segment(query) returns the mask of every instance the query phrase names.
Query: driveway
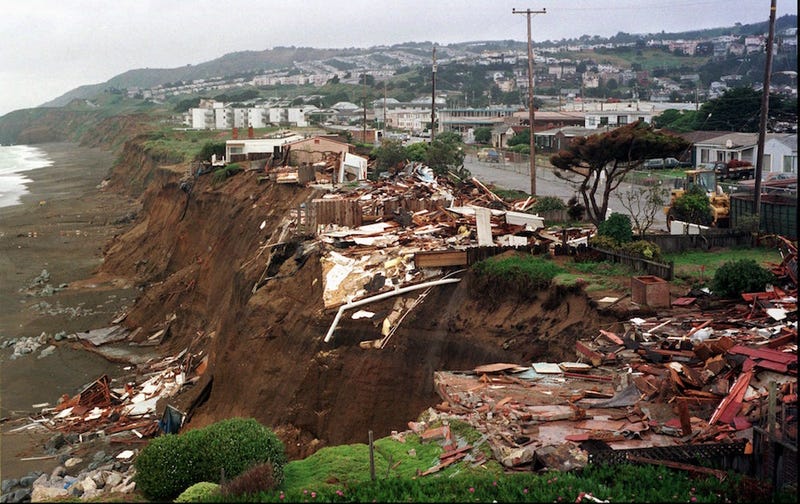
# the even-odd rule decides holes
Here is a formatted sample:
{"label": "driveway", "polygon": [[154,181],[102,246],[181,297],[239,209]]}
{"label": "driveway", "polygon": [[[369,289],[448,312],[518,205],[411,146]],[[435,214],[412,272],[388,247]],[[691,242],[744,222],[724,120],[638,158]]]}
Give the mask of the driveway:
{"label": "driveway", "polygon": [[[530,192],[530,178],[529,163],[515,163],[503,160],[499,163],[480,162],[474,155],[467,155],[464,161],[464,167],[470,171],[475,177],[485,184],[492,184],[498,187]],[[555,171],[549,164],[545,165],[537,164],[536,169],[537,175],[536,179],[537,193],[541,196],[556,196],[566,200],[577,194],[577,184],[571,184],[555,175]],[[633,185],[623,182],[611,196],[609,204],[610,211],[625,214],[629,214],[622,205],[617,193],[625,192]],[[665,230],[667,226],[664,211],[658,211],[656,215],[652,230]]]}

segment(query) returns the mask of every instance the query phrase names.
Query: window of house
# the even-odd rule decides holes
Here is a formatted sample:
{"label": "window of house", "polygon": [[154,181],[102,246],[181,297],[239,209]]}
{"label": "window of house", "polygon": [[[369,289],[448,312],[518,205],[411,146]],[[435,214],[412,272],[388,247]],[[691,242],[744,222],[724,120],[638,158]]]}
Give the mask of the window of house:
{"label": "window of house", "polygon": [[797,173],[797,155],[783,155],[782,171],[788,173]]}
{"label": "window of house", "polygon": [[621,115],[619,116],[617,116],[617,124],[622,125],[627,124],[627,116]]}
{"label": "window of house", "polygon": [[763,157],[763,169],[765,172],[770,171],[772,166],[771,159],[771,154],[764,154]]}
{"label": "window of house", "polygon": [[709,161],[709,150],[707,149],[701,149],[700,152],[700,162],[703,163],[708,163]]}

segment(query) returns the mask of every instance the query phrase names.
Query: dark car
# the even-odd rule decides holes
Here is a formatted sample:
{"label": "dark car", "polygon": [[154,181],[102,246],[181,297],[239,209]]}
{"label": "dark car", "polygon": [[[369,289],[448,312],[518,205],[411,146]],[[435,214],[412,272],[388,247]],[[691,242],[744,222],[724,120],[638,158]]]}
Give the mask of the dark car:
{"label": "dark car", "polygon": [[647,169],[661,169],[665,167],[664,159],[660,158],[654,158],[652,159],[648,159],[644,162],[643,167]]}

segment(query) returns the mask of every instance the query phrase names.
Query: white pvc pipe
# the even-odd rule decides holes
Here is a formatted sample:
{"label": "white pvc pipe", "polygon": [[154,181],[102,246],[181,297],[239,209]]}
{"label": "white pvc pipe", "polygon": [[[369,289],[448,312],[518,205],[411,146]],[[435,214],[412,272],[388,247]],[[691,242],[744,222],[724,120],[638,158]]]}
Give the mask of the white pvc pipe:
{"label": "white pvc pipe", "polygon": [[461,278],[452,278],[448,279],[441,279],[429,282],[414,285],[382,293],[372,297],[363,299],[340,306],[329,330],[324,338],[324,342],[327,343],[332,339],[333,334],[344,311],[348,309],[354,308],[377,301],[416,290],[434,286],[460,282]]}

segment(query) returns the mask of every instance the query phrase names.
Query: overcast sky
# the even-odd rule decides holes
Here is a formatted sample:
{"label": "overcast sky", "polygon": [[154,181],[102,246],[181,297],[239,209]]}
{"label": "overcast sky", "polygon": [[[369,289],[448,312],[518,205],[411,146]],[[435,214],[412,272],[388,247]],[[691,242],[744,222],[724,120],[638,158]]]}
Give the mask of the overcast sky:
{"label": "overcast sky", "polygon": [[[768,21],[770,0],[490,0],[294,0],[290,1],[238,0],[3,0],[0,16],[0,115],[16,109],[37,106],[81,85],[104,82],[118,74],[136,68],[168,68],[201,63],[234,51],[267,49],[276,46],[302,46],[324,48],[361,47],[415,41],[429,41],[443,44],[479,40],[527,40],[526,15],[512,14],[513,8],[548,11],[532,17],[533,41],[556,40],[587,35],[611,36],[621,31],[631,33],[672,32]],[[777,16],[797,13],[796,0],[778,0]]]}

